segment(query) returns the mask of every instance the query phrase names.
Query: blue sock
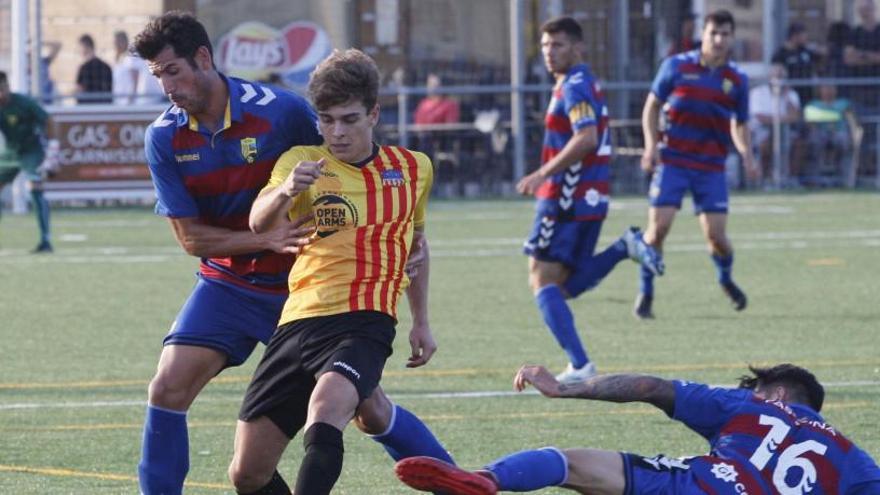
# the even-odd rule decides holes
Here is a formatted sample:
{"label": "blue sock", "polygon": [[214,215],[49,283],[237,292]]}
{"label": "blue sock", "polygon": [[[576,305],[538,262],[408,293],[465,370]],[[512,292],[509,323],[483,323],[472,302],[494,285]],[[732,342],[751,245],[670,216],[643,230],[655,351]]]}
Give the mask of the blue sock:
{"label": "blue sock", "polygon": [[647,296],[653,296],[654,288],[654,275],[651,271],[644,267],[641,267],[640,272],[640,292]]}
{"label": "blue sock", "polygon": [[188,439],[186,413],[164,409],[149,405],[147,409],[143,436],[142,455],[138,468],[140,487],[143,495],[178,495],[182,493],[183,484],[189,468]]}
{"label": "blue sock", "polygon": [[390,456],[396,461],[413,456],[427,456],[439,459],[454,465],[454,460],[434,435],[420,419],[404,408],[395,404],[392,411],[392,417],[387,430],[379,435],[371,436],[373,440],[381,443]]}
{"label": "blue sock", "polygon": [[716,267],[718,279],[719,283],[723,285],[732,283],[732,276],[733,255],[731,252],[728,256],[721,256],[712,254],[711,257]]}
{"label": "blue sock", "polygon": [[556,448],[548,447],[543,449],[522,451],[504,457],[493,462],[485,468],[495,476],[500,491],[527,492],[547,487],[560,485],[566,481],[568,475],[567,468],[567,461],[563,453]]}
{"label": "blue sock", "polygon": [[40,231],[40,244],[48,244],[50,241],[49,226],[49,207],[42,190],[31,190],[31,196]]}
{"label": "blue sock", "polygon": [[539,289],[535,297],[538,307],[546,324],[562,349],[566,352],[572,365],[576,368],[580,368],[589,363],[589,359],[578,335],[573,316],[562,292],[557,285],[548,285]]}
{"label": "blue sock", "polygon": [[628,257],[626,246],[622,240],[618,240],[607,248],[602,252],[590,258],[590,260],[572,272],[565,283],[565,287],[566,291],[572,298],[576,297],[582,293],[595,287],[608,275],[617,264]]}

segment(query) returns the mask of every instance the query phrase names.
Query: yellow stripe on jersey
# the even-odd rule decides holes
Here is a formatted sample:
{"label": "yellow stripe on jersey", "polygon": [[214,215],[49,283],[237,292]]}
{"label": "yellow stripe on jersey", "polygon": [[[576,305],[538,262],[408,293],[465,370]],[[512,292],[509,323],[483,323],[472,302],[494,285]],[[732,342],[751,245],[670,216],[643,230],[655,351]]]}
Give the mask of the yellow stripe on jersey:
{"label": "yellow stripe on jersey", "polygon": [[267,188],[278,187],[301,161],[326,160],[320,176],[312,186],[295,198],[288,213],[292,219],[312,212],[317,233],[314,241],[298,256],[289,278],[290,295],[282,313],[280,324],[307,317],[328,315],[361,310],[376,310],[396,317],[397,300],[408,283],[404,269],[411,245],[414,228],[424,226],[427,200],[433,178],[431,162],[424,154],[393,146],[383,146],[371,162],[360,168],[335,159],[326,146],[293,147],[278,159]]}
{"label": "yellow stripe on jersey", "polygon": [[569,111],[569,119],[572,123],[576,123],[584,119],[595,119],[595,114],[592,107],[586,102],[580,102]]}

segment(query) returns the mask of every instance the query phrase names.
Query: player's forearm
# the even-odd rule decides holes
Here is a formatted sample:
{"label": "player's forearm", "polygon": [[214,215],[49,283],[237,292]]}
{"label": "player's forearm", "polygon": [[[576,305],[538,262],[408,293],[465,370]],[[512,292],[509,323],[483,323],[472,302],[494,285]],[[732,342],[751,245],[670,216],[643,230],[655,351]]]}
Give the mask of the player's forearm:
{"label": "player's forearm", "polygon": [[262,234],[258,234],[248,231],[239,231],[192,222],[186,227],[185,231],[172,221],[175,236],[183,249],[192,256],[208,258],[215,257],[224,257],[261,251],[269,248],[266,238]]}
{"label": "player's forearm", "polygon": [[291,205],[291,198],[285,194],[281,187],[276,187],[260,194],[253,203],[249,217],[249,226],[252,231],[256,233],[266,232],[271,229],[287,217],[289,209]]}
{"label": "player's forearm", "polygon": [[409,306],[414,325],[428,324],[428,286],[430,267],[430,258],[427,243],[421,249],[426,250],[424,259],[418,267],[416,275],[410,281],[410,285],[407,287],[406,292]]}
{"label": "player's forearm", "polygon": [[734,122],[731,128],[731,136],[735,147],[740,154],[744,156],[747,154],[751,153],[751,137],[746,122]]}
{"label": "player's forearm", "polygon": [[577,398],[620,403],[631,402],[643,402],[651,404],[671,414],[674,408],[675,398],[675,387],[672,382],[661,378],[647,375],[623,374],[614,374],[610,375],[597,375],[585,381],[572,384],[559,384],[560,397],[567,398]]}
{"label": "player's forearm", "polygon": [[659,103],[652,94],[648,98],[643,109],[642,116],[642,125],[645,148],[649,150],[657,146],[659,139],[659,115],[660,107]]}
{"label": "player's forearm", "polygon": [[584,129],[573,136],[566,144],[559,153],[546,163],[539,168],[539,173],[545,178],[551,176],[564,170],[570,166],[583,160],[589,153],[593,152],[597,149],[598,143],[596,127],[592,126],[591,128]]}

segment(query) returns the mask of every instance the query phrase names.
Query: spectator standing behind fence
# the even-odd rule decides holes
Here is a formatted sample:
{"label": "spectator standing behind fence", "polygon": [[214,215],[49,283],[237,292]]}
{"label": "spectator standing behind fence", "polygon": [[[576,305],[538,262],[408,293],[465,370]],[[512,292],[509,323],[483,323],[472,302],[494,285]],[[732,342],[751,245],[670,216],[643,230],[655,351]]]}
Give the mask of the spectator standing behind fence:
{"label": "spectator standing behind fence", "polygon": [[701,44],[700,40],[695,38],[696,29],[695,28],[696,15],[688,11],[682,18],[678,33],[674,39],[673,38],[667,51],[667,56],[689,51],[699,49]]}
{"label": "spectator standing behind fence", "polygon": [[[773,134],[774,118],[778,117],[781,124],[781,132],[780,143],[782,150],[783,161],[789,161],[792,137],[792,125],[800,121],[801,104],[798,94],[785,83],[786,71],[785,67],[779,63],[773,63],[770,68],[768,82],[751,89],[749,95],[750,130],[752,134],[752,142],[757,151],[764,181],[773,180]],[[793,162],[789,164],[789,174],[793,177],[799,175],[799,164]]]}
{"label": "spectator standing behind fence", "polygon": [[[852,29],[844,50],[844,62],[848,69],[850,76],[855,77],[875,78],[880,76],[880,27],[876,19],[876,9],[874,0],[859,0],[855,7],[859,20],[859,25]],[[853,87],[850,95],[861,115],[866,116],[876,115],[880,109],[878,101],[876,84]]]}
{"label": "spectator standing behind fence", "polygon": [[40,97],[41,102],[45,104],[52,104],[54,99],[55,92],[54,83],[49,74],[49,67],[55,59],[60,51],[62,44],[57,41],[44,41],[40,58],[38,75],[39,79]]}
{"label": "spectator standing behind fence", "polygon": [[838,21],[833,23],[829,26],[826,41],[826,46],[827,52],[825,68],[828,77],[847,77],[848,73],[844,60],[844,50],[850,35],[850,27],[846,22]]}
{"label": "spectator standing behind fence", "polygon": [[413,116],[415,124],[432,124],[455,123],[460,121],[460,109],[458,101],[450,97],[440,94],[439,89],[441,85],[441,78],[436,74],[430,73],[427,78],[426,85],[427,96],[419,102]]}
{"label": "spectator standing behind fence", "polygon": [[141,59],[135,57],[129,53],[129,43],[127,34],[123,31],[116,31],[114,34],[115,62],[112,68],[112,76],[113,102],[118,105],[129,105],[135,103],[135,97],[138,91],[138,86],[140,74],[140,66],[144,64]]}
{"label": "spectator standing behind fence", "polygon": [[[809,79],[816,76],[822,54],[808,46],[807,32],[805,26],[799,23],[791,23],[788,28],[787,37],[784,43],[773,55],[772,62],[784,65],[790,79]],[[801,102],[806,102],[812,100],[812,86],[798,86],[793,89],[798,93]]]}
{"label": "spectator standing behind fence", "polygon": [[825,181],[821,176],[822,171],[819,167],[824,164],[832,164],[836,176],[830,182],[850,187],[854,186],[858,160],[857,155],[852,151],[857,150],[862,138],[863,130],[855,118],[851,103],[847,98],[838,97],[836,87],[831,84],[823,84],[818,89],[818,98],[811,101],[804,107],[804,119],[810,131],[810,161],[807,176],[808,183],[820,185]]}
{"label": "spectator standing behind fence", "polygon": [[113,73],[109,65],[96,56],[94,39],[89,34],[83,34],[79,39],[81,53],[84,60],[78,71],[77,78],[77,102],[81,104],[112,103]]}

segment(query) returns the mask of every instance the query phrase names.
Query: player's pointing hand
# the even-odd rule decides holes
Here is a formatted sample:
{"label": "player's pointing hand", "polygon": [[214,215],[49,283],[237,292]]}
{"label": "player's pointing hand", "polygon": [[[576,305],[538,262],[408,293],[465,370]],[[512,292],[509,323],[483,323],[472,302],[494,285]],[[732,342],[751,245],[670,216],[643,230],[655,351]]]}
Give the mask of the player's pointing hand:
{"label": "player's pointing hand", "polygon": [[268,242],[271,250],[283,254],[298,254],[302,248],[312,242],[315,229],[314,225],[305,225],[313,219],[313,214],[308,214],[300,217],[291,222],[284,222],[278,227],[266,233],[268,237]]}
{"label": "player's pointing hand", "polygon": [[325,163],[325,159],[322,158],[316,162],[308,161],[300,161],[281,186],[283,193],[291,198],[305,190],[319,178],[321,170]]}

